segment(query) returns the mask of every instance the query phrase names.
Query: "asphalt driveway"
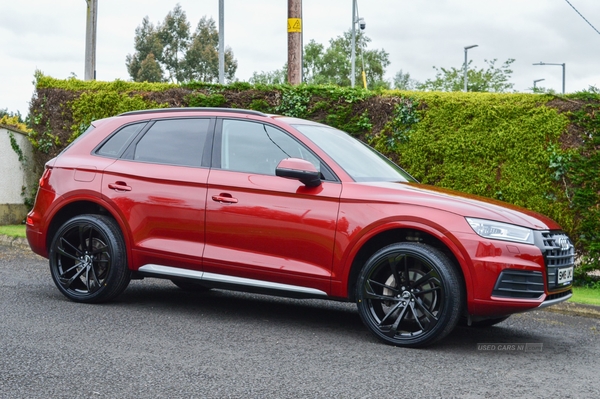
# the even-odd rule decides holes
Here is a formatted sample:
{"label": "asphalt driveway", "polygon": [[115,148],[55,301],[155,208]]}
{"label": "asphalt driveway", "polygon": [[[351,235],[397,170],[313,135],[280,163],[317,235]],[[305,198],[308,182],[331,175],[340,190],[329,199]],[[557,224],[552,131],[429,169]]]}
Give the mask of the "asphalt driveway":
{"label": "asphalt driveway", "polygon": [[294,300],[215,290],[200,295],[183,292],[167,281],[153,280],[134,281],[117,302],[101,305],[84,305],[70,302],[60,294],[51,281],[46,260],[19,246],[10,246],[0,243],[0,398],[390,398],[487,397],[540,398],[544,397],[583,398],[600,398],[600,319],[556,312],[536,311],[514,316],[495,327],[485,329],[459,328],[439,344],[427,349],[404,349],[387,346],[376,341],[361,323],[355,305],[314,300]]}

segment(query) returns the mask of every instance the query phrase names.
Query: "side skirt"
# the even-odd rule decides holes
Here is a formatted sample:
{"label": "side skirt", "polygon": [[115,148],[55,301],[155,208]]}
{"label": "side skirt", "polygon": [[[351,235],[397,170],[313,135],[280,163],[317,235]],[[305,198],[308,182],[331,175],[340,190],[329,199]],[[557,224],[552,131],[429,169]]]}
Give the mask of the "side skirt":
{"label": "side skirt", "polygon": [[323,298],[328,296],[325,292],[317,289],[253,279],[191,270],[153,264],[148,264],[139,268],[138,271],[142,276],[166,278],[188,279],[201,281],[203,285],[210,287],[275,295],[298,298]]}

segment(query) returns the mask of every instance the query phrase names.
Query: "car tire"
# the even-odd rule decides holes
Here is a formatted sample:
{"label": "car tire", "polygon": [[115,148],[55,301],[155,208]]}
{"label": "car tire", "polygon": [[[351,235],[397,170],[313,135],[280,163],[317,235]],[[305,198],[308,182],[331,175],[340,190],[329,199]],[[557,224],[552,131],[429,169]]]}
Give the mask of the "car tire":
{"label": "car tire", "polygon": [[113,299],[124,291],[131,279],[131,273],[128,268],[126,249],[121,231],[114,220],[106,216],[89,214],[77,216],[69,220],[60,227],[54,236],[49,250],[49,263],[52,277],[59,290],[68,298],[76,302],[93,303],[105,302]]}
{"label": "car tire", "polygon": [[416,243],[396,243],[383,248],[370,257],[359,274],[356,289],[357,306],[362,321],[377,338],[386,343],[403,347],[422,347],[432,344],[446,336],[454,329],[460,318],[464,292],[459,274],[452,262],[440,251],[428,245]]}
{"label": "car tire", "polygon": [[182,290],[190,292],[205,292],[210,290],[211,288],[205,286],[198,282],[192,280],[184,279],[171,279],[172,283]]}

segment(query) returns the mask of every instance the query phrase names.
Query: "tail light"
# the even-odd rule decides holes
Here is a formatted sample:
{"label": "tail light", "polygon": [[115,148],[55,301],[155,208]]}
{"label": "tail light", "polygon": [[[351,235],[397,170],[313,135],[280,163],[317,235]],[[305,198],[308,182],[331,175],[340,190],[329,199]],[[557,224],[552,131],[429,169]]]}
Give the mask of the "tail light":
{"label": "tail light", "polygon": [[48,183],[51,173],[52,167],[51,167],[47,165],[45,166],[45,170],[39,181],[39,185],[40,187],[44,187],[48,185]]}

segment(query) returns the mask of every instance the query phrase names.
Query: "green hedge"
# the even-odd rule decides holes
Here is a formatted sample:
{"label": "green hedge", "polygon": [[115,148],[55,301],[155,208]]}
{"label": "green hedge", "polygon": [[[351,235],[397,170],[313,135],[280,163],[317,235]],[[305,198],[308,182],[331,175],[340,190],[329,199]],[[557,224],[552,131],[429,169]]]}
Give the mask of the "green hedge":
{"label": "green hedge", "polygon": [[564,96],[529,94],[514,94],[371,91],[330,86],[269,86],[238,83],[225,86],[197,82],[181,85],[157,83],[109,82],[85,82],[74,79],[59,80],[39,74],[36,78],[36,91],[31,103],[30,120],[33,130],[30,138],[36,150],[36,161],[40,167],[88,127],[91,121],[136,109],[200,106],[244,108],[310,119],[337,127],[370,144],[400,164],[422,182],[501,200],[532,209],[557,220],[572,237],[584,262],[578,272],[600,268],[600,152],[600,96],[592,91]]}

